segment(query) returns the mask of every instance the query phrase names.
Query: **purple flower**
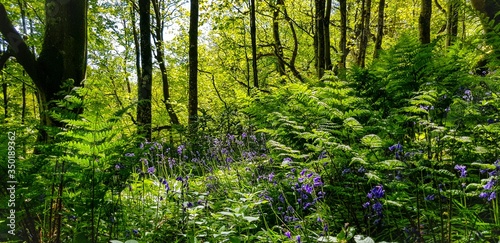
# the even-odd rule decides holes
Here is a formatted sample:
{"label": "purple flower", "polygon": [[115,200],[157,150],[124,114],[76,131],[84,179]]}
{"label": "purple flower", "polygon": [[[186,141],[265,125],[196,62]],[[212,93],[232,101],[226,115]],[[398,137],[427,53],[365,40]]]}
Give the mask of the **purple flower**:
{"label": "purple flower", "polygon": [[306,184],[302,186],[302,191],[303,189],[306,193],[311,194],[312,194],[313,188],[311,185],[307,184]]}
{"label": "purple flower", "polygon": [[318,160],[320,160],[327,157],[327,154],[325,150],[323,150],[318,157]]}
{"label": "purple flower", "polygon": [[492,191],[488,198],[488,201],[490,201],[496,198],[496,192],[493,191],[493,193]]}
{"label": "purple flower", "polygon": [[178,145],[177,151],[180,156],[183,152],[185,148],[185,146],[184,145],[180,145],[179,147]]}
{"label": "purple flower", "polygon": [[272,171],[268,176],[268,181],[271,182],[272,182],[275,176],[275,175]]}
{"label": "purple flower", "polygon": [[403,150],[403,146],[399,143],[395,144],[389,147],[389,149],[392,153],[392,151],[398,152],[396,151],[401,151]]}
{"label": "purple flower", "polygon": [[429,201],[433,201],[435,199],[435,195],[434,194],[430,194],[426,196],[425,199],[425,200]]}
{"label": "purple flower", "polygon": [[368,208],[370,206],[370,202],[367,202],[363,204],[362,207],[364,208]]}
{"label": "purple flower", "polygon": [[285,202],[285,198],[284,198],[283,194],[280,194],[278,197],[279,201],[282,203],[284,203]]}
{"label": "purple flower", "polygon": [[483,186],[483,188],[487,190],[491,190],[495,184],[496,182],[497,181],[493,179],[489,181],[488,181],[486,185]]}
{"label": "purple flower", "polygon": [[125,157],[133,157],[136,155],[133,153],[127,153],[126,152]]}
{"label": "purple flower", "polygon": [[466,166],[462,165],[457,165],[453,168],[456,170],[459,172],[460,172],[460,177],[463,178],[467,176]]}
{"label": "purple flower", "polygon": [[383,214],[382,213],[383,206],[380,202],[376,202],[376,203],[372,205],[373,210],[379,215]]}
{"label": "purple flower", "polygon": [[155,170],[155,167],[149,167],[147,170],[148,173],[153,174],[154,174]]}
{"label": "purple flower", "polygon": [[367,195],[368,198],[373,199],[379,199],[383,197],[385,193],[385,190],[384,190],[382,185],[377,185],[379,186],[376,186],[372,189],[371,190]]}
{"label": "purple flower", "polygon": [[297,243],[301,243],[302,242],[301,239],[300,235],[297,235],[296,237]]}
{"label": "purple flower", "polygon": [[288,238],[291,239],[291,232],[287,231],[283,234]]}
{"label": "purple flower", "polygon": [[315,187],[322,186],[323,184],[321,180],[321,177],[317,176],[319,177],[315,177],[313,180],[313,184]]}
{"label": "purple flower", "polygon": [[485,199],[489,197],[489,193],[485,192],[481,192],[479,195],[480,198]]}

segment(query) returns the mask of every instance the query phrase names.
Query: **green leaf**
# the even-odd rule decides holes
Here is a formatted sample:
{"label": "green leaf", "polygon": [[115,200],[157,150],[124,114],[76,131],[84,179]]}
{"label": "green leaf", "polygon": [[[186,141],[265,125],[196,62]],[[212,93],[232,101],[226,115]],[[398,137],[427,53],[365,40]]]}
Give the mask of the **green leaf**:
{"label": "green leaf", "polygon": [[356,243],[375,243],[375,241],[371,238],[367,236],[367,237],[359,235],[355,235],[357,236],[354,236],[354,239]]}
{"label": "green leaf", "polygon": [[247,216],[243,217],[243,218],[249,222],[257,221],[260,219],[258,217]]}
{"label": "green leaf", "polygon": [[378,148],[382,146],[382,139],[378,136],[374,134],[370,134],[365,136],[361,139],[362,144],[371,148]]}

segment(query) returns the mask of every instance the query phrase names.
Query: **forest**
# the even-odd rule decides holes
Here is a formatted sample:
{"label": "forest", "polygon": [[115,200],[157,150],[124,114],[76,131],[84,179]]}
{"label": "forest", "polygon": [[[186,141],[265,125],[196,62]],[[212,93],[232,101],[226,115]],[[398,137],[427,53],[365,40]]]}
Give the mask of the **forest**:
{"label": "forest", "polygon": [[0,182],[0,242],[164,243],[337,242],[342,243],[405,242],[500,242],[500,155],[500,5],[497,0],[115,0],[1,0],[0,5]]}

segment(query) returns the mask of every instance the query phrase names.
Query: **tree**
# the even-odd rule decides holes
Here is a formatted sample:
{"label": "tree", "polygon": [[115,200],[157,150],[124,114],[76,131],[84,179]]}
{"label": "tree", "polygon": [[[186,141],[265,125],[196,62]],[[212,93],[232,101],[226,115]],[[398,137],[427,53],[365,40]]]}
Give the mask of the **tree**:
{"label": "tree", "polygon": [[338,68],[340,69],[341,76],[344,76],[344,74],[346,67],[346,61],[349,50],[347,48],[347,0],[339,0],[340,14],[340,39],[339,48],[341,52],[340,60],[338,64]]}
{"label": "tree", "polygon": [[281,77],[282,76],[286,75],[284,59],[283,52],[283,48],[280,37],[279,28],[279,17],[280,9],[284,7],[284,0],[276,0],[276,5],[274,6],[273,15],[273,27],[274,49],[274,54],[276,55],[277,59],[277,70]]}
{"label": "tree", "polygon": [[421,44],[426,44],[430,43],[431,22],[432,8],[432,0],[421,0],[421,9],[419,19],[419,28],[420,40]]}
{"label": "tree", "polygon": [[250,29],[252,52],[252,65],[253,83],[255,88],[259,87],[258,75],[257,64],[257,54],[256,33],[256,23],[255,8],[256,8],[255,4],[255,0],[250,0]]}
{"label": "tree", "polygon": [[460,4],[459,4],[458,0],[449,0],[448,5],[447,17],[446,32],[447,32],[446,39],[446,46],[448,46],[452,45],[458,34],[458,20],[459,8]]}
{"label": "tree", "polygon": [[151,112],[152,86],[152,53],[151,44],[150,9],[151,0],[139,0],[140,33],[140,41],[141,63],[142,70],[140,79],[138,81],[138,96],[137,119],[138,130],[140,135],[144,136],[147,140],[151,140],[151,124],[152,116]]}
{"label": "tree", "polygon": [[331,7],[331,0],[315,0],[315,29],[314,36],[315,58],[316,70],[318,78],[321,78],[324,74],[324,70],[331,70],[332,66],[330,54],[330,35],[329,26]]}
{"label": "tree", "polygon": [[45,23],[45,29],[42,49],[38,57],[31,51],[19,33],[14,27],[8,17],[4,5],[0,3],[0,31],[8,43],[11,55],[15,57],[17,61],[31,78],[36,87],[40,112],[40,122],[42,126],[40,130],[38,140],[41,141],[46,141],[51,140],[46,128],[62,126],[62,124],[54,119],[49,114],[49,110],[56,107],[55,101],[63,98],[67,94],[68,88],[81,85],[85,77],[87,60],[87,25],[86,21],[87,11],[87,0],[64,1],[54,0],[46,0]]}
{"label": "tree", "polygon": [[176,125],[181,125],[171,103],[170,98],[169,82],[164,57],[164,40],[163,36],[164,26],[164,21],[162,17],[161,8],[161,1],[157,0],[152,0],[154,12],[155,26],[155,33],[153,37],[155,38],[156,55],[155,56],[157,61],[160,68],[161,76],[162,80],[163,102],[169,116],[171,124]]}
{"label": "tree", "polygon": [[192,135],[196,132],[198,124],[198,82],[198,32],[199,10],[199,0],[191,0],[190,5],[190,13],[189,36],[189,90],[188,94],[189,98],[188,107],[188,122],[190,134]]}
{"label": "tree", "polygon": [[384,14],[385,4],[385,0],[381,0],[379,1],[378,12],[378,16],[377,33],[376,40],[375,40],[374,59],[378,57],[379,55],[379,53],[382,48],[382,44],[384,25]]}
{"label": "tree", "polygon": [[362,3],[362,12],[361,25],[360,23],[361,28],[360,29],[361,33],[359,45],[359,50],[357,58],[357,65],[361,67],[365,67],[365,62],[368,43],[370,32],[370,27],[371,5],[371,0],[363,0]]}

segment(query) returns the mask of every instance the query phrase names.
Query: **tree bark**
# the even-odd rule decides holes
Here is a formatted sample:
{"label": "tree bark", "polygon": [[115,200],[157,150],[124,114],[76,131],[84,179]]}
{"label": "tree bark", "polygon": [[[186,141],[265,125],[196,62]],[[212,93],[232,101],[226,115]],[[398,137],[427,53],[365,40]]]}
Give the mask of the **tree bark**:
{"label": "tree bark", "polygon": [[253,83],[255,88],[259,88],[258,74],[257,63],[257,54],[256,33],[256,23],[255,8],[256,8],[255,4],[255,0],[250,0],[250,33],[251,37],[252,57],[252,65]]}
{"label": "tree bark", "polygon": [[368,43],[370,31],[370,27],[371,5],[371,0],[363,0],[362,14],[361,25],[361,33],[359,47],[359,51],[357,59],[357,65],[363,68],[365,67],[365,62]]}
{"label": "tree bark", "polygon": [[339,48],[341,52],[341,56],[338,64],[339,72],[340,73],[342,77],[344,72],[345,74],[346,64],[346,60],[348,52],[347,47],[347,0],[339,0],[340,14],[340,40],[339,44],[340,46]]}
{"label": "tree bark", "polygon": [[325,13],[323,20],[324,41],[324,58],[325,70],[330,70],[330,72],[333,68],[333,67],[331,59],[331,53],[330,46],[331,48],[330,33],[330,21],[332,4],[332,0],[326,0]]}
{"label": "tree bark", "polygon": [[152,116],[151,112],[152,86],[152,59],[150,19],[150,8],[151,0],[139,0],[140,33],[141,61],[142,71],[140,79],[138,81],[138,97],[137,116],[138,134],[142,136],[149,141],[151,141],[151,126]]}
{"label": "tree bark", "polygon": [[188,119],[188,123],[190,135],[194,135],[198,128],[198,86],[198,77],[197,73],[198,63],[198,32],[199,10],[199,0],[191,0],[190,5],[190,14],[189,37],[189,90]]}
{"label": "tree bark", "polygon": [[325,39],[324,22],[323,24],[325,13],[325,0],[315,0],[315,31],[314,35],[315,57],[315,63],[317,75],[319,79],[324,75],[325,65]]}
{"label": "tree bark", "polygon": [[385,4],[385,0],[381,0],[379,1],[378,12],[378,20],[377,31],[377,35],[375,43],[374,55],[374,59],[378,58],[380,50],[382,50],[383,31],[384,27],[384,14]]}
{"label": "tree bark", "polygon": [[[53,101],[64,98],[66,92],[67,94],[68,87],[62,88],[64,84],[71,86],[80,86],[85,76],[87,55],[87,26],[86,22],[87,10],[87,0],[62,1],[54,0],[46,0],[45,19],[45,30],[42,51],[37,59],[30,50],[19,33],[13,26],[7,15],[4,5],[0,3],[0,31],[7,41],[12,52],[17,61],[24,69],[33,81],[37,90],[40,113],[41,127],[38,138],[39,142],[49,141],[51,136],[49,135],[44,127],[57,127],[63,125],[49,116],[49,110],[55,106]],[[67,80],[72,80],[71,84],[66,83]]]}
{"label": "tree bark", "polygon": [[432,11],[432,0],[421,0],[421,10],[419,18],[419,28],[420,40],[421,44],[426,44],[430,43],[430,26]]}
{"label": "tree bark", "polygon": [[277,70],[281,78],[282,77],[286,75],[284,59],[283,52],[283,48],[280,37],[279,26],[279,17],[280,9],[284,7],[284,1],[282,0],[277,0],[276,3],[275,8],[273,12],[273,27],[274,49],[274,53],[277,58]]}
{"label": "tree bark", "polygon": [[446,29],[447,33],[446,37],[446,46],[451,46],[457,37],[458,35],[458,20],[459,8],[460,4],[459,4],[458,0],[449,0],[448,6],[447,17],[447,22]]}

